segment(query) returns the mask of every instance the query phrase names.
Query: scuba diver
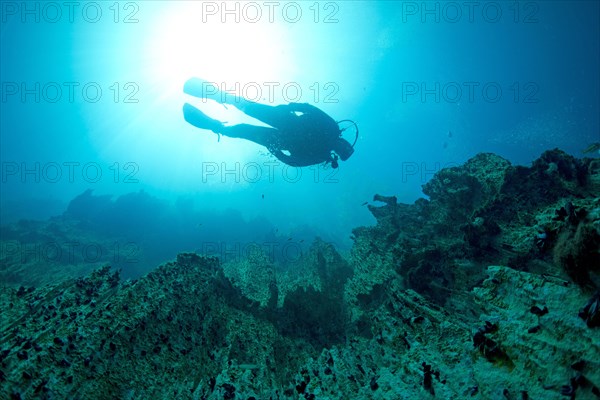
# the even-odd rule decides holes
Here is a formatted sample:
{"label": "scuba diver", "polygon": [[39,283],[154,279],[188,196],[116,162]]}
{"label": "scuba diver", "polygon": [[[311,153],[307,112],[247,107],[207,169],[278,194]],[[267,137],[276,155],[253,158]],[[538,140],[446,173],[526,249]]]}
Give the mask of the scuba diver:
{"label": "scuba diver", "polygon": [[[280,161],[291,166],[301,167],[323,163],[331,163],[332,168],[338,168],[338,159],[345,161],[354,153],[353,145],[341,137],[343,131],[331,117],[318,108],[306,103],[290,103],[286,105],[273,106],[256,103],[217,89],[214,84],[198,78],[191,78],[184,85],[184,92],[195,97],[214,100],[219,103],[232,105],[248,115],[270,125],[269,127],[241,124],[226,127],[223,122],[211,118],[187,102],[183,107],[183,113],[186,121],[197,128],[209,130],[233,138],[240,138],[252,141],[265,147]],[[356,137],[358,137],[358,128],[353,121],[345,120],[340,122],[350,122],[356,127]]]}

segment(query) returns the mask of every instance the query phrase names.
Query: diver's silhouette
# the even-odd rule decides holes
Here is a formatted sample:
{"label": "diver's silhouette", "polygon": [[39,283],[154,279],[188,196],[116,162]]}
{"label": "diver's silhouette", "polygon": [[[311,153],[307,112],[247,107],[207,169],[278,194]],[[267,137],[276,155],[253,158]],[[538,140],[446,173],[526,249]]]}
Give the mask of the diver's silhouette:
{"label": "diver's silhouette", "polygon": [[231,104],[246,114],[271,126],[265,127],[246,124],[240,124],[232,126],[226,126],[221,122],[210,117],[188,103],[184,104],[183,109],[184,117],[187,122],[201,129],[207,129],[219,134],[234,138],[243,138],[264,146],[279,160],[289,165],[300,167],[323,163],[331,163],[333,168],[338,168],[338,156],[343,161],[347,160],[354,152],[353,145],[341,137],[342,131],[334,120],[323,111],[309,104],[303,103],[291,103],[287,105],[272,106],[261,104],[237,97],[229,93],[218,91],[215,86],[201,79],[192,78],[184,84],[184,92],[199,98],[210,98],[222,104]]}

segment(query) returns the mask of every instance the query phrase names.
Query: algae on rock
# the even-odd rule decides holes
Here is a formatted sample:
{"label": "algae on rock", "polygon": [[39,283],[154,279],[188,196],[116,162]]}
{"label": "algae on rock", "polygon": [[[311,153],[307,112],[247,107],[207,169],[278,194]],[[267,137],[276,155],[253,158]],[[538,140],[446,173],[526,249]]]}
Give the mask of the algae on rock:
{"label": "algae on rock", "polygon": [[[282,399],[334,399],[529,398],[562,399],[566,393],[576,393],[577,398],[592,398],[600,386],[599,304],[597,259],[600,228],[599,178],[589,159],[579,160],[557,150],[545,153],[530,167],[511,166],[506,160],[491,154],[480,154],[462,166],[441,171],[423,188],[429,198],[401,205],[394,196],[374,196],[384,206],[368,206],[378,223],[374,226],[353,229],[354,245],[347,261],[331,245],[317,239],[303,256],[283,269],[259,251],[249,253],[247,258],[222,263],[219,259],[185,252],[136,281],[121,282],[118,273],[105,266],[77,279],[59,279],[50,285],[6,284],[1,288],[0,398],[81,398]],[[19,260],[4,258],[2,271],[18,280]],[[59,226],[29,224],[40,234],[60,234],[62,221],[53,222]],[[11,235],[25,235],[26,227],[8,229]]]}

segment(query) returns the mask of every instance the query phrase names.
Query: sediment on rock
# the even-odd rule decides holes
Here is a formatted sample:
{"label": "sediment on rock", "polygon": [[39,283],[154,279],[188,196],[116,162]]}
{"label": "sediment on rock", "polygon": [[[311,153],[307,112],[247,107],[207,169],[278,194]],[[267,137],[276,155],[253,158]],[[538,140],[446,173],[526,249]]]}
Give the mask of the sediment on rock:
{"label": "sediment on rock", "polygon": [[[560,399],[574,392],[578,398],[594,398],[600,389],[600,353],[598,277],[598,239],[600,235],[600,176],[591,159],[578,160],[557,150],[546,153],[530,167],[513,166],[498,156],[486,153],[473,158],[463,166],[441,171],[423,188],[429,198],[402,205],[392,196],[375,196],[382,206],[369,205],[378,224],[353,230],[354,245],[348,259],[343,259],[332,245],[317,239],[305,255],[284,269],[259,251],[245,259],[223,262],[218,259],[185,252],[137,280],[121,280],[119,272],[105,266],[75,279],[62,279],[51,284],[18,284],[18,273],[1,288],[0,398],[68,398],[295,399],[533,398]],[[19,259],[3,258],[3,277],[20,270]],[[48,224],[29,224],[9,230],[11,237],[25,238],[27,230]]]}

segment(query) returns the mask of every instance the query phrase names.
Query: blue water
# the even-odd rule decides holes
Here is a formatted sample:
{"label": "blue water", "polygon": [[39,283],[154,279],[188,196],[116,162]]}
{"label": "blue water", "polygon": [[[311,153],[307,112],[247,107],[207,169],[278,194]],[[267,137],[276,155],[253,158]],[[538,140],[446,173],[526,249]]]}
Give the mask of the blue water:
{"label": "blue water", "polygon": [[[62,214],[72,199],[87,190],[119,204],[108,217],[96,218],[97,230],[134,231],[155,247],[164,244],[166,251],[156,251],[156,262],[167,259],[184,250],[206,251],[213,243],[239,243],[294,240],[301,247],[317,235],[347,249],[352,228],[375,223],[364,204],[376,193],[395,196],[408,203],[421,196],[421,186],[440,168],[460,164],[480,152],[494,152],[517,164],[528,164],[546,149],[559,148],[580,158],[588,144],[600,141],[599,110],[600,3],[595,1],[565,2],[398,2],[251,2],[179,2],[175,1],[101,2],[2,2],[1,41],[1,225],[23,218],[43,219]],[[192,98],[182,93],[183,82],[195,75],[272,106],[290,101],[313,103],[337,120],[353,119],[360,129],[354,155],[336,170],[326,167],[289,168],[273,159],[264,148],[243,140],[221,137],[185,123],[180,108],[189,100],[214,117],[231,123],[250,122],[237,110]],[[353,132],[348,131],[347,140],[354,141]]]}

